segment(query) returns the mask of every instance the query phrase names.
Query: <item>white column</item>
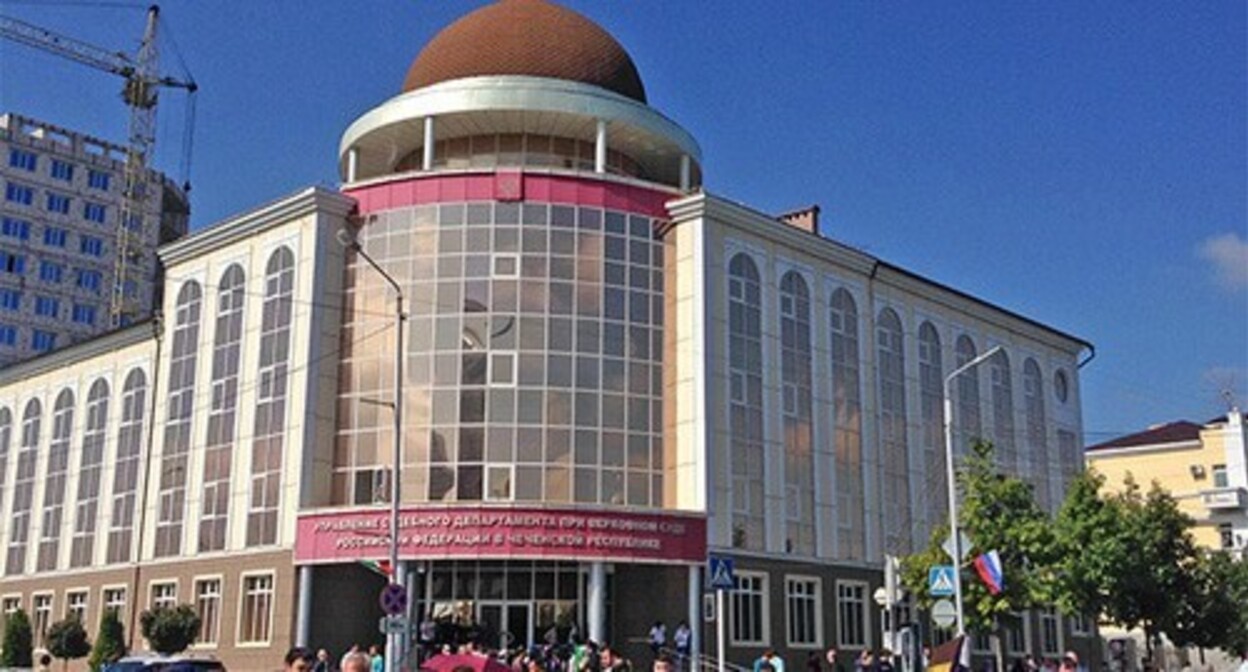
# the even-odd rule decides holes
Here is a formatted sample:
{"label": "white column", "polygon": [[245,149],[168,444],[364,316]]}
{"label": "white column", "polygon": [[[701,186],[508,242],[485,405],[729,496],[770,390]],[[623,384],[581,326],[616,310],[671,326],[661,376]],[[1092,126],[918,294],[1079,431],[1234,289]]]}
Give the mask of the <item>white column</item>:
{"label": "white column", "polygon": [[682,154],[680,161],[680,190],[683,192],[689,192],[691,188],[691,157],[687,154]]}
{"label": "white column", "polygon": [[300,646],[309,646],[312,613],[313,565],[301,565],[298,574],[297,628],[295,645]]}
{"label": "white column", "polygon": [[701,606],[701,567],[697,565],[689,565],[688,570],[687,621],[690,631],[690,649],[691,661],[689,670],[698,670],[701,650],[701,625],[702,621]]}
{"label": "white column", "polygon": [[606,173],[607,161],[607,128],[606,121],[602,119],[597,120],[595,147],[595,173],[603,174]]}
{"label": "white column", "polygon": [[348,149],[346,173],[346,182],[351,183],[356,182],[358,175],[358,170],[359,150],[356,146]]}
{"label": "white column", "polygon": [[424,118],[423,139],[422,170],[427,171],[432,170],[434,159],[435,133],[434,132],[434,116],[427,116]]}
{"label": "white column", "polygon": [[394,660],[392,670],[401,670],[401,663],[406,657],[411,625],[410,624],[411,603],[410,599],[413,588],[410,582],[410,563],[406,561],[399,561],[394,568],[397,583],[406,588],[409,599],[406,617],[409,619],[408,631],[400,634],[386,636],[394,639],[394,647],[388,650],[394,652]]}
{"label": "white column", "polygon": [[605,607],[606,579],[605,564],[599,561],[590,563],[590,568],[587,599],[588,605],[587,615],[589,639],[600,644],[605,640]]}

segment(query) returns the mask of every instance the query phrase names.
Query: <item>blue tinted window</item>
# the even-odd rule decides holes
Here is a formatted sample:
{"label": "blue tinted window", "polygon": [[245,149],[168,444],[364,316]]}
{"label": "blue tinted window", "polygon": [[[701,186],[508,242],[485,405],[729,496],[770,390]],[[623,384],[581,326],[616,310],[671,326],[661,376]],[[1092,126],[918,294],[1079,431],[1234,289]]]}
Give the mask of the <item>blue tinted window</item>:
{"label": "blue tinted window", "polygon": [[64,248],[66,244],[67,238],[67,230],[55,227],[47,227],[44,231],[44,244],[48,246]]}
{"label": "blue tinted window", "polygon": [[53,158],[50,171],[53,178],[65,181],[72,181],[73,177],[73,165],[67,162]]}
{"label": "blue tinted window", "polygon": [[6,199],[7,201],[29,206],[33,203],[33,188],[10,182],[6,186]]}
{"label": "blue tinted window", "polygon": [[63,267],[61,264],[45,260],[40,262],[39,275],[40,279],[46,282],[57,283],[61,281],[63,273]]}
{"label": "blue tinted window", "polygon": [[45,317],[57,317],[59,313],[59,300],[53,297],[37,296],[35,304],[35,311],[37,315]]}
{"label": "blue tinted window", "polygon": [[99,223],[104,223],[106,218],[106,209],[104,205],[96,203],[88,202],[84,204],[83,218],[87,220]]}
{"label": "blue tinted window", "polygon": [[10,217],[4,217],[0,232],[5,236],[16,238],[22,240],[28,240],[30,232],[31,225],[28,221],[9,218]]}
{"label": "blue tinted window", "polygon": [[70,207],[70,198],[64,195],[50,192],[47,195],[46,210],[62,214],[68,214]]}
{"label": "blue tinted window", "polygon": [[50,350],[55,347],[56,335],[55,333],[37,329],[32,331],[32,346],[36,351],[45,352]]}
{"label": "blue tinted window", "polygon": [[24,273],[24,256],[7,252],[0,251],[0,272],[4,272],[18,274]]}
{"label": "blue tinted window", "polygon": [[0,344],[7,346],[15,346],[17,341],[17,327],[10,325],[0,325]]}
{"label": "blue tinted window", "polygon": [[75,323],[94,325],[96,318],[96,307],[87,305],[75,304],[73,308],[72,318]]}
{"label": "blue tinted window", "polygon": [[21,297],[21,292],[17,290],[7,289],[0,289],[0,309],[12,311],[16,311],[20,309]]}
{"label": "blue tinted window", "polygon": [[84,269],[77,270],[77,286],[80,288],[98,291],[102,284],[102,275],[99,271]]}
{"label": "blue tinted window", "polygon": [[102,239],[90,236],[82,236],[80,244],[80,250],[82,253],[97,257],[102,256],[103,252],[104,244]]}
{"label": "blue tinted window", "polygon": [[110,177],[108,173],[94,170],[90,170],[88,177],[88,186],[95,189],[106,190],[109,188],[109,181]]}
{"label": "blue tinted window", "polygon": [[15,148],[10,151],[9,166],[33,172],[36,168],[37,162],[37,156],[35,153]]}

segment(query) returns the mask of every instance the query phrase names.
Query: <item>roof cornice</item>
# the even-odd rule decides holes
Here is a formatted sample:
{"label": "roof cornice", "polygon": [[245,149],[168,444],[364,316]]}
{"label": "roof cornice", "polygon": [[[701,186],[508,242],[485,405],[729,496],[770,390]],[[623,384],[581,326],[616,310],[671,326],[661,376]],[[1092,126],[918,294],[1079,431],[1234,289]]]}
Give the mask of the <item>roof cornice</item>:
{"label": "roof cornice", "polygon": [[36,358],[13,364],[0,370],[0,386],[8,385],[99,356],[111,354],[124,348],[154,339],[161,328],[159,320],[153,319],[121,329],[103,334],[70,346],[56,350]]}
{"label": "roof cornice", "polygon": [[356,207],[356,200],[340,192],[319,186],[313,186],[212,225],[159,248],[157,252],[162,262],[168,267],[211,252],[248,237],[257,235],[296,218],[318,212],[345,217]]}

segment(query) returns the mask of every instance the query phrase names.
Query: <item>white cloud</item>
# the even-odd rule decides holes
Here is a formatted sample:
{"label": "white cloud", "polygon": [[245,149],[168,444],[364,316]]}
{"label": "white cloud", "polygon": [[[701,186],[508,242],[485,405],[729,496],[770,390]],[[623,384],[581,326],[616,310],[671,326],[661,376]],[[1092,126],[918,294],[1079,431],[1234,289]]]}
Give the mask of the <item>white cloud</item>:
{"label": "white cloud", "polygon": [[1219,283],[1231,290],[1248,290],[1248,241],[1235,232],[1209,237],[1199,245],[1197,252],[1200,257],[1212,263]]}

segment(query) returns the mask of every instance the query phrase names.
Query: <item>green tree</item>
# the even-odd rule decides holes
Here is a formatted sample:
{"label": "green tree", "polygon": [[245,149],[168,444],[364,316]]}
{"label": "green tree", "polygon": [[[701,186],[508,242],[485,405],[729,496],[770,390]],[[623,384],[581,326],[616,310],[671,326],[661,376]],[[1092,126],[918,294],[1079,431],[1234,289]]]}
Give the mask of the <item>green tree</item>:
{"label": "green tree", "polygon": [[88,661],[91,671],[97,672],[105,665],[116,661],[125,656],[127,651],[125,641],[124,626],[121,621],[116,609],[108,609],[104,613],[96,640]]}
{"label": "green tree", "polygon": [[[1000,633],[1009,615],[1036,605],[1046,597],[1046,569],[1052,561],[1053,541],[1050,520],[1035,500],[1031,486],[1020,479],[1000,473],[994,465],[992,445],[978,441],[956,475],[959,498],[959,525],[971,540],[974,554],[995,550],[1000,556],[1004,578],[1004,589],[994,596],[974,571],[961,566],[964,617],[968,630],[992,633],[998,660],[998,669],[1004,669],[1000,644]],[[932,566],[951,562],[941,546],[949,534],[948,527],[935,530],[927,549],[902,560],[902,582],[923,608],[929,608],[935,600],[927,591],[928,570]]]}
{"label": "green tree", "polygon": [[63,669],[67,669],[68,661],[86,656],[92,649],[85,629],[77,616],[70,616],[53,624],[48,629],[46,637],[48,650],[52,656],[63,661]]}
{"label": "green tree", "polygon": [[141,631],[153,650],[164,655],[171,655],[182,651],[189,647],[197,635],[201,624],[201,619],[192,606],[187,604],[181,604],[171,608],[165,608],[143,611],[140,616]]}
{"label": "green tree", "polygon": [[1057,552],[1050,568],[1048,588],[1051,600],[1065,613],[1091,615],[1106,613],[1120,570],[1129,562],[1134,551],[1128,537],[1121,502],[1102,493],[1105,478],[1089,468],[1080,474],[1069,484],[1066,497],[1058,511],[1054,523],[1054,541]]}
{"label": "green tree", "polygon": [[1177,617],[1168,635],[1176,645],[1200,647],[1202,656],[1204,648],[1220,648],[1238,654],[1248,639],[1248,615],[1244,611],[1244,605],[1248,603],[1248,565],[1236,561],[1225,551],[1199,553],[1185,575],[1186,586],[1177,597]]}
{"label": "green tree", "polygon": [[32,667],[33,639],[33,632],[29,618],[23,610],[19,609],[8,616],[5,627],[3,643],[3,651],[0,655],[0,667]]}

